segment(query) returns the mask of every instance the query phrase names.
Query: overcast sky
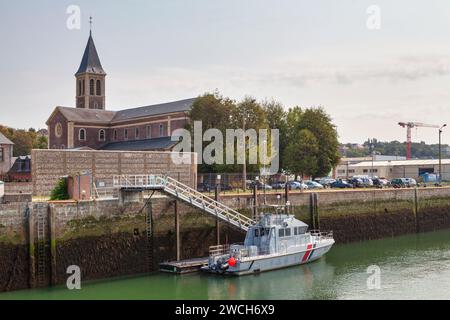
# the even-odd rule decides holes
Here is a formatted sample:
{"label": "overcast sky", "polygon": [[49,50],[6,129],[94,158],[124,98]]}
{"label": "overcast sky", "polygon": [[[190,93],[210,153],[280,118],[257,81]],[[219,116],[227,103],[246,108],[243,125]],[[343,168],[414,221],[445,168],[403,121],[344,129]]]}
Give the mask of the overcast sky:
{"label": "overcast sky", "polygon": [[[208,0],[76,1],[10,1],[0,0],[0,123],[14,127],[45,127],[45,122],[55,105],[75,106],[75,73],[81,60],[89,32],[89,14],[94,17],[93,34],[103,67],[108,74],[106,83],[107,109],[114,110],[187,98],[217,89],[226,96],[239,99],[248,94],[260,99],[274,98],[287,106],[323,106],[336,122],[341,142],[361,142],[370,137],[386,140],[405,140],[406,131],[397,125],[397,121],[417,121],[434,124],[450,122],[450,0],[374,0],[333,0],[287,1],[237,0],[215,1]],[[79,5],[83,24],[80,30],[69,30],[65,24],[69,16],[66,12],[68,5]],[[413,131],[413,141],[437,142],[437,129],[421,128]],[[372,30],[367,27],[369,5],[377,5],[381,10],[380,29]],[[450,128],[443,136],[443,143],[450,143]]]}

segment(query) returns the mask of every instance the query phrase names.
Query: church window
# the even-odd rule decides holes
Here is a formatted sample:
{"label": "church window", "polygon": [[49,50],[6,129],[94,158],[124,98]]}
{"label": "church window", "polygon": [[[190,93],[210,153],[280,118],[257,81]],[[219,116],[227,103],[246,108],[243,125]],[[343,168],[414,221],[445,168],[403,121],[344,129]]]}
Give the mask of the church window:
{"label": "church window", "polygon": [[80,79],[78,82],[78,96],[81,96],[82,94],[82,83]]}
{"label": "church window", "polygon": [[135,128],[135,139],[138,139],[139,137],[139,128]]}
{"label": "church window", "polygon": [[96,94],[97,96],[101,96],[101,81],[99,80],[97,80],[96,85]]}
{"label": "church window", "polygon": [[151,138],[151,125],[147,125],[146,128],[146,136],[147,138]]}
{"label": "church window", "polygon": [[117,130],[114,130],[113,133],[113,139],[116,140],[117,140],[118,136]]}
{"label": "church window", "polygon": [[0,162],[4,162],[4,148],[0,147]]}
{"label": "church window", "polygon": [[159,129],[159,136],[162,137],[164,136],[164,125],[162,124],[160,124]]}
{"label": "church window", "polygon": [[84,95],[85,93],[85,81],[83,78],[82,85],[81,95]]}
{"label": "church window", "polygon": [[79,132],[79,140],[81,141],[85,141],[86,139],[86,130],[84,129],[80,129]]}
{"label": "church window", "polygon": [[95,87],[95,83],[94,79],[91,79],[90,82],[90,95],[94,95],[95,93],[94,91]]}
{"label": "church window", "polygon": [[124,129],[124,139],[128,139],[128,129]]}
{"label": "church window", "polygon": [[99,141],[105,141],[105,131],[106,130],[103,129],[99,130]]}

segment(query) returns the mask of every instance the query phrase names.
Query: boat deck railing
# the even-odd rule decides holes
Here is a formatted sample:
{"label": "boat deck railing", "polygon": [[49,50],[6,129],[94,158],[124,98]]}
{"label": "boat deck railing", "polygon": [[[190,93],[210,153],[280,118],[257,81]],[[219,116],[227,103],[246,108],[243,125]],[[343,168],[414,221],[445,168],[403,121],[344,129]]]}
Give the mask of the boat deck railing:
{"label": "boat deck railing", "polygon": [[308,231],[310,232],[311,236],[315,236],[316,237],[320,239],[318,240],[325,239],[333,239],[333,231],[327,231],[313,230]]}
{"label": "boat deck railing", "polygon": [[229,253],[230,248],[229,244],[224,244],[222,245],[218,245],[210,246],[209,249],[209,256],[213,257],[214,256],[223,255]]}

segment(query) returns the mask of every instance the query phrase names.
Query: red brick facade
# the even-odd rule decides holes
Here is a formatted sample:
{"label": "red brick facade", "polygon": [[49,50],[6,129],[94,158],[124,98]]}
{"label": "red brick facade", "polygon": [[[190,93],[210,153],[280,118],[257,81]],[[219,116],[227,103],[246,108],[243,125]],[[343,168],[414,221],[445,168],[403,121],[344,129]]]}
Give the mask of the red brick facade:
{"label": "red brick facade", "polygon": [[[71,122],[72,130],[69,125],[69,121],[58,111],[48,120],[49,140],[49,149],[68,149],[86,147],[94,149],[100,149],[109,143],[115,142],[141,140],[157,138],[170,136],[174,130],[185,127],[188,121],[187,115],[183,112],[175,113],[168,116],[162,116],[160,115],[116,124],[112,123],[104,125],[97,125],[87,122],[81,123]],[[58,137],[56,129],[57,126],[62,127]],[[84,140],[83,134],[79,135],[81,130],[84,130]],[[72,138],[72,144],[69,140],[70,134]],[[104,135],[99,132],[104,130]]]}

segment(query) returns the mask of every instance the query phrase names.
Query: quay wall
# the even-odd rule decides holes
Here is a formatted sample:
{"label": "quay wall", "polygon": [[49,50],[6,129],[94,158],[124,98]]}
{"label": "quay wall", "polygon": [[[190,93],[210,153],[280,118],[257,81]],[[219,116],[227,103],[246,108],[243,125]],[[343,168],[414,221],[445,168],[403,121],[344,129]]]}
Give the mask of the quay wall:
{"label": "quay wall", "polygon": [[[165,195],[156,192],[149,203],[148,194],[137,197],[91,201],[21,202],[0,204],[0,291],[5,291],[66,283],[68,266],[75,265],[80,267],[83,281],[146,273],[156,271],[159,262],[175,259],[177,254],[175,223],[175,208],[179,216],[180,231],[178,251],[181,259],[206,256],[210,245],[216,244],[216,223],[214,219]],[[337,243],[360,241],[411,233],[431,231],[450,227],[450,188],[421,188],[417,189],[326,191],[316,193],[317,206],[311,204],[312,192],[289,192],[288,199],[292,204],[290,212],[309,224],[311,228],[333,230]],[[253,196],[242,195],[221,195],[220,200],[247,215],[252,216]],[[220,243],[242,242],[245,234],[220,223]],[[278,200],[276,194],[266,194],[266,204],[282,203],[286,200],[282,191]],[[38,236],[40,226],[39,221],[44,221],[44,238],[41,243]],[[259,205],[265,201],[262,193],[256,198]],[[39,268],[39,261],[44,261],[44,270]]]}

